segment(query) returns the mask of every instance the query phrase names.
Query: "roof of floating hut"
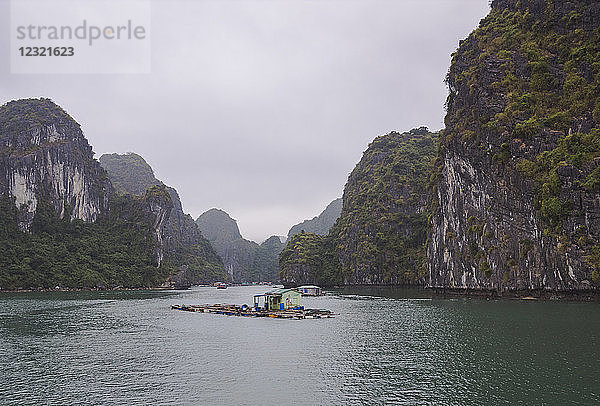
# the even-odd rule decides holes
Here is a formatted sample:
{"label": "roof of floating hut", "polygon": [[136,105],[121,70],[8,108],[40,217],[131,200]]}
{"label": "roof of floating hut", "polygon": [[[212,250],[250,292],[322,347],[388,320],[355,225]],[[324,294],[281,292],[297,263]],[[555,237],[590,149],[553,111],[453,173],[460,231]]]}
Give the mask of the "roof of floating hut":
{"label": "roof of floating hut", "polygon": [[266,292],[265,293],[264,295],[272,295],[277,296],[282,295],[285,293],[290,292],[299,293],[294,289],[277,288]]}
{"label": "roof of floating hut", "polygon": [[312,285],[302,285],[304,286],[300,286],[296,289],[322,289],[318,286]]}
{"label": "roof of floating hut", "polygon": [[271,290],[261,294],[254,295],[254,298],[260,297],[275,296],[284,296],[282,295],[286,293],[290,293],[293,295],[302,295],[297,290],[293,289],[276,288],[276,289]]}

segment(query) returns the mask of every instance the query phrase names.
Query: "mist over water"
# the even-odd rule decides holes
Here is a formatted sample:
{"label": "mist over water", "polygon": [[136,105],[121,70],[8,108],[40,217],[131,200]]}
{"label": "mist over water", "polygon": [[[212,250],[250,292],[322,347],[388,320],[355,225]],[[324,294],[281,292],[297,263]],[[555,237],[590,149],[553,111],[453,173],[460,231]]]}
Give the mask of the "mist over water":
{"label": "mist over water", "polygon": [[335,319],[311,320],[255,319],[173,311],[170,304],[251,303],[253,294],[263,293],[266,287],[232,287],[226,290],[202,288],[178,292],[84,292],[0,294],[0,403],[11,405],[64,404],[205,404],[250,405],[259,404],[336,405],[373,404],[430,405],[535,404],[586,405],[600,403],[600,362],[600,311],[597,303],[490,301],[475,299],[440,299],[420,290],[384,289],[347,289],[319,298],[302,298],[306,307],[330,309],[338,314]]}

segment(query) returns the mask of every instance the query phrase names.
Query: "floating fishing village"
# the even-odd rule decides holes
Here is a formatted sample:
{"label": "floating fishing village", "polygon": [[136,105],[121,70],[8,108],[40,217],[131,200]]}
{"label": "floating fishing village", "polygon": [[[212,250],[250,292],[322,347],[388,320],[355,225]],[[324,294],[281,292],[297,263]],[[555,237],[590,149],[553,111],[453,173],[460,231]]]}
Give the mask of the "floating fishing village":
{"label": "floating fishing village", "polygon": [[[263,317],[287,319],[311,319],[332,318],[334,315],[331,311],[323,309],[308,309],[303,306],[301,302],[302,296],[320,296],[322,292],[321,288],[317,286],[302,286],[294,289],[277,288],[258,295],[254,295],[253,302],[253,306],[229,304],[183,305],[173,305],[170,307],[174,310],[217,314],[230,316],[251,317]],[[227,287],[223,284],[218,284],[216,287],[221,290]]]}

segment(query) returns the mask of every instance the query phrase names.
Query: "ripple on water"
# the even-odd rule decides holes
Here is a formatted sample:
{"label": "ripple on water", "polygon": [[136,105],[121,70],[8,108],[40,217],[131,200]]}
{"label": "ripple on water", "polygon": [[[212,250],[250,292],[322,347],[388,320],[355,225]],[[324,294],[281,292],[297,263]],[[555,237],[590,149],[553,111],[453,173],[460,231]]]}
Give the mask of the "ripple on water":
{"label": "ripple on water", "polygon": [[265,288],[245,287],[219,291],[207,287],[184,292],[116,292],[52,294],[28,294],[0,296],[0,403],[9,405],[66,404],[308,404],[355,405],[370,404],[426,405],[537,404],[596,404],[600,402],[597,386],[600,321],[597,304],[523,303],[509,301],[443,300],[433,298],[421,291],[391,290],[343,291],[323,297],[304,299],[306,307],[327,308],[338,314],[335,319],[295,321],[228,317],[170,311],[171,303],[246,303]]}

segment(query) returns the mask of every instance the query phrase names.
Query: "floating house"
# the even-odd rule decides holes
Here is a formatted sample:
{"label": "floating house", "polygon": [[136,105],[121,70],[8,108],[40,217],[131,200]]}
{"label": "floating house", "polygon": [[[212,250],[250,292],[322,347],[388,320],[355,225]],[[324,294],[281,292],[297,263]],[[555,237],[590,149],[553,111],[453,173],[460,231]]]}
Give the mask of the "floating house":
{"label": "floating house", "polygon": [[254,295],[254,308],[263,308],[267,311],[285,310],[292,309],[296,309],[301,307],[301,293],[293,289],[282,289],[278,288],[269,291],[261,295]]}
{"label": "floating house", "polygon": [[322,289],[318,286],[311,285],[307,285],[305,286],[301,286],[295,289],[297,290],[304,296],[320,296],[322,293]]}

